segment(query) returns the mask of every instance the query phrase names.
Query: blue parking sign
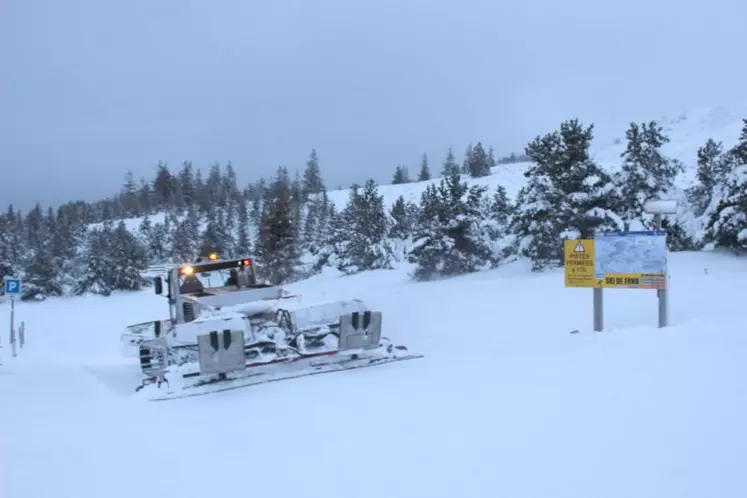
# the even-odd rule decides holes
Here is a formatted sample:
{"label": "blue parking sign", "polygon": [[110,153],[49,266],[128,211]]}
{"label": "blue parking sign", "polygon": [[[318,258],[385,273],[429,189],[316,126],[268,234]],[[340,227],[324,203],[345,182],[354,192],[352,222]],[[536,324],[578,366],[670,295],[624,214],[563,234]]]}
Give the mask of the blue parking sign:
{"label": "blue parking sign", "polygon": [[18,296],[21,292],[21,279],[15,278],[6,278],[4,282],[4,291],[7,296]]}

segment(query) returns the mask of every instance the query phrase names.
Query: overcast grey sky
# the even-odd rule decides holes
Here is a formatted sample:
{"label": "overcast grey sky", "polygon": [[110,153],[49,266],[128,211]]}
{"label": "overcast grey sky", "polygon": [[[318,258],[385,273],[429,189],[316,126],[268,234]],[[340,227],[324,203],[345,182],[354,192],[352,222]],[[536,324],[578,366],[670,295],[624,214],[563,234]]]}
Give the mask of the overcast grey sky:
{"label": "overcast grey sky", "polygon": [[561,120],[575,116],[598,125],[599,135],[620,134],[629,120],[653,119],[697,106],[745,103],[744,26],[747,10],[745,0],[628,0],[622,3],[596,0],[375,0],[253,0],[0,0],[0,203],[29,207],[37,200],[54,204],[76,198],[93,199],[118,191],[127,170],[149,177],[160,159],[177,168],[187,158],[205,170],[212,161],[233,161],[242,184],[273,172],[278,164],[301,169],[312,146],[317,149],[327,183],[333,187],[372,177],[388,182],[398,162],[415,169],[423,151],[439,164],[449,144],[460,154],[470,140],[493,145],[499,154],[522,150],[527,139],[554,129]]}

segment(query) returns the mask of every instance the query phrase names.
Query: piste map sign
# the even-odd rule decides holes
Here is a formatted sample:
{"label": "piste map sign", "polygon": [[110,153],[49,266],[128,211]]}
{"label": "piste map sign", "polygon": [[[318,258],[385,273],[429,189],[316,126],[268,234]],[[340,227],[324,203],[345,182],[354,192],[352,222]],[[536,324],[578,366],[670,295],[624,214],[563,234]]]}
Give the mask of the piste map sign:
{"label": "piste map sign", "polygon": [[564,241],[565,287],[603,288],[664,289],[666,285],[667,259],[666,232],[662,231],[643,231],[639,232],[609,232],[597,234],[595,239],[576,239]]}

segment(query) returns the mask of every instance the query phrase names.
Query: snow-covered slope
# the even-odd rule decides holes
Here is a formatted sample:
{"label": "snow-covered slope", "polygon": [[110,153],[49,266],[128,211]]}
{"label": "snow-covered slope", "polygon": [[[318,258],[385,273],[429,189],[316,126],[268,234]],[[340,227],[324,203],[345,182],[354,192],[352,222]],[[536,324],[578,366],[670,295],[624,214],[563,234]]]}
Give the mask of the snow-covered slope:
{"label": "snow-covered slope", "polygon": [[[727,107],[704,107],[693,109],[674,118],[668,117],[658,118],[642,117],[643,122],[654,118],[663,128],[671,141],[663,147],[664,154],[679,160],[685,165],[685,172],[678,177],[676,184],[682,188],[688,187],[695,178],[697,154],[697,150],[710,138],[724,143],[727,148],[736,144],[743,124],[741,120],[747,116],[747,105]],[[514,199],[526,180],[523,175],[530,163],[504,164],[494,168],[490,176],[476,179],[465,178],[468,183],[486,185],[492,193],[497,185],[502,185],[506,190],[509,198]],[[626,149],[625,129],[620,129],[616,139],[610,142],[602,142],[598,140],[592,143],[592,153],[594,158],[609,171],[617,171],[621,162],[620,154]],[[379,192],[383,195],[385,204],[390,207],[401,194],[406,200],[419,203],[422,194],[428,184],[438,183],[439,178],[428,181],[396,185],[380,185]],[[328,191],[328,195],[339,209],[343,209],[348,201],[349,189]],[[132,218],[124,221],[130,230],[137,230],[142,218]],[[440,158],[433,158],[432,173],[437,174],[440,168]],[[163,222],[163,214],[157,214],[150,218],[154,222]],[[540,135],[554,130],[537,130]]]}
{"label": "snow-covered slope", "polygon": [[[528,167],[529,163],[516,163],[494,167],[490,176],[474,179],[465,177],[465,181],[471,184],[478,184],[487,186],[491,194],[498,185],[502,185],[506,190],[509,197],[513,199],[522,187],[526,180],[523,174]],[[378,190],[384,198],[385,206],[390,207],[400,195],[407,201],[411,201],[419,204],[422,194],[428,185],[441,182],[439,177],[428,181],[394,185],[381,185]],[[347,205],[349,190],[336,190],[328,192],[330,198],[340,210]]]}
{"label": "snow-covered slope", "polygon": [[[135,402],[131,390],[138,380],[137,365],[119,356],[118,334],[125,325],[165,314],[165,302],[147,291],[109,297],[61,298],[16,307],[18,318],[27,322],[28,344],[15,359],[3,348],[0,377],[0,494],[3,498],[98,497],[116,498],[233,496],[397,498],[513,497],[636,498],[702,497],[743,498],[747,493],[743,462],[747,461],[747,343],[742,282],[747,275],[747,261],[711,253],[671,254],[671,328],[656,330],[656,293],[639,290],[606,292],[606,332],[590,333],[592,296],[590,290],[564,289],[561,273],[531,274],[521,264],[441,282],[411,284],[403,270],[370,272],[338,280],[323,274],[290,287],[310,299],[360,296],[384,313],[385,335],[428,355],[421,360],[290,381],[202,397],[162,403]],[[8,306],[0,307],[0,323],[8,322]]]}
{"label": "snow-covered slope", "polygon": [[[676,117],[664,117],[656,120],[662,127],[670,142],[661,148],[667,156],[683,161],[686,171],[678,177],[677,185],[682,188],[688,187],[695,178],[697,167],[697,150],[709,139],[723,142],[726,149],[737,143],[743,124],[742,119],[747,118],[747,105],[736,105],[728,108],[722,107],[702,107],[693,109]],[[625,130],[623,129],[612,143],[602,144],[599,148],[595,149],[594,158],[610,170],[616,170],[620,164],[620,155],[626,148]]]}

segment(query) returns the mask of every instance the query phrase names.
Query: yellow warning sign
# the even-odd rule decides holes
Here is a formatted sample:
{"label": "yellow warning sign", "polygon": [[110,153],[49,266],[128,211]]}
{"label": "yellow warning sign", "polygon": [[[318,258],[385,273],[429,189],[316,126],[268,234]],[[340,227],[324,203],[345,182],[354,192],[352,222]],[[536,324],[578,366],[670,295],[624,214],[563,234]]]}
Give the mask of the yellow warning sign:
{"label": "yellow warning sign", "polygon": [[602,282],[596,279],[595,274],[595,241],[591,239],[572,239],[564,241],[565,287],[572,287],[592,288],[601,286]]}

